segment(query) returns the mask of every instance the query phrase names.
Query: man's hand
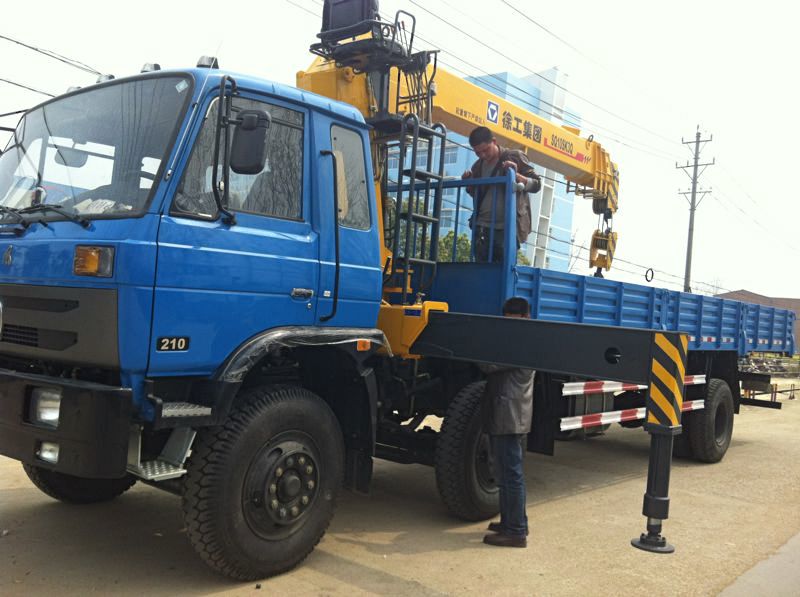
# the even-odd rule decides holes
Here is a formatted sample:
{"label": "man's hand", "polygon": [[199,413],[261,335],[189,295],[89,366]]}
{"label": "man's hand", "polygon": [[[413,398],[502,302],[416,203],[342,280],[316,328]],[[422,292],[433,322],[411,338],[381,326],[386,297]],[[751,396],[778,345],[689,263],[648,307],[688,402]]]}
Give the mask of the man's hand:
{"label": "man's hand", "polygon": [[528,179],[517,172],[516,173],[517,168],[517,164],[514,162],[510,160],[503,162],[503,167],[508,169],[509,168],[514,169],[516,174],[516,183],[527,184]]}
{"label": "man's hand", "polygon": [[472,173],[471,170],[468,170],[463,173],[461,178],[464,179],[468,179],[472,177]]}

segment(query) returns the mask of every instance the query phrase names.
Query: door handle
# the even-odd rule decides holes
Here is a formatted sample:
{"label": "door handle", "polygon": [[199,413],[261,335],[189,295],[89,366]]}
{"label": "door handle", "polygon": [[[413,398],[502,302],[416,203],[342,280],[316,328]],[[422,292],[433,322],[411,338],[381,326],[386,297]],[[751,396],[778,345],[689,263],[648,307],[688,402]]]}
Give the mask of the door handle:
{"label": "door handle", "polygon": [[291,292],[291,297],[297,299],[308,299],[312,297],[314,293],[312,289],[300,288],[293,288]]}

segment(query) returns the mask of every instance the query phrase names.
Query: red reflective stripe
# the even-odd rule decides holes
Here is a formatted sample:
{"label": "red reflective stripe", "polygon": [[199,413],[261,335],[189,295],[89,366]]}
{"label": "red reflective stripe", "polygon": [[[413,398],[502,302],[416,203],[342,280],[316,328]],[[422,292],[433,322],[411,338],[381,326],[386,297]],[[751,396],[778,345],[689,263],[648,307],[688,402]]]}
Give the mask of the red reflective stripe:
{"label": "red reflective stripe", "polygon": [[603,392],[603,387],[605,382],[601,381],[593,381],[584,383],[584,392],[589,393]]}
{"label": "red reflective stripe", "polygon": [[621,411],[620,417],[620,421],[625,421],[636,420],[640,418],[638,413],[639,409],[633,408],[635,409],[628,409]]}
{"label": "red reflective stripe", "polygon": [[591,426],[600,425],[602,422],[602,413],[588,415],[582,416],[581,422],[583,426]]}

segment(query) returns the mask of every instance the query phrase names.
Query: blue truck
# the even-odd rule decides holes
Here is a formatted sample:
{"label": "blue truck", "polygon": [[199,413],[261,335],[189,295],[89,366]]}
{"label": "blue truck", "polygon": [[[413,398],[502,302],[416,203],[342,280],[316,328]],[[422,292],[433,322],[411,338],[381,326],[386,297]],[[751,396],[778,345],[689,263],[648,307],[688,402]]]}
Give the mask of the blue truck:
{"label": "blue truck", "polygon": [[[464,190],[465,181],[444,181],[440,164],[423,172],[403,171],[370,185],[382,158],[375,150],[378,134],[414,153],[417,142],[444,148],[446,131],[405,117],[367,122],[356,107],[292,87],[218,69],[215,60],[202,60],[197,68],[167,71],[155,69],[68,92],[25,112],[0,158],[0,454],[19,461],[34,484],[46,494],[69,503],[88,503],[114,499],[138,481],[180,495],[190,542],[209,567],[234,579],[261,578],[293,568],[316,546],[330,522],[340,487],[368,492],[374,457],[434,466],[441,496],[451,513],[467,520],[486,519],[499,510],[479,409],[484,380],[478,362],[536,368],[536,403],[529,450],[552,454],[555,439],[576,430],[593,431],[612,421],[640,425],[645,405],[650,348],[656,331],[689,334],[684,429],[675,449],[685,456],[712,463],[724,456],[743,397],[737,358],[751,351],[795,352],[792,312],[519,265],[510,235],[502,259],[489,263],[446,261],[436,256],[442,189]],[[468,183],[490,187],[511,215],[516,185],[513,172]],[[532,321],[499,318],[504,299],[524,295],[532,305]],[[396,196],[390,208],[379,203],[377,191]],[[443,419],[439,431],[428,423],[429,416]],[[423,209],[408,208],[422,196]]]}

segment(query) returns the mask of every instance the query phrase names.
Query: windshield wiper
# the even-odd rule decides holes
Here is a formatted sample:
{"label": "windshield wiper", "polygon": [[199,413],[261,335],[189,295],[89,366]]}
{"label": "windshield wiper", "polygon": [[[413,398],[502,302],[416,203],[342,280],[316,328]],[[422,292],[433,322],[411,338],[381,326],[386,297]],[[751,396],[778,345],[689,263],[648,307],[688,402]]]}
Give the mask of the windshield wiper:
{"label": "windshield wiper", "polygon": [[30,224],[20,213],[18,209],[11,208],[4,206],[0,206],[0,215],[8,214],[12,215],[15,219],[15,223],[21,224],[24,228],[28,228]]}
{"label": "windshield wiper", "polygon": [[59,206],[48,204],[38,204],[40,205],[33,206],[19,210],[18,214],[22,214],[33,213],[39,211],[45,212],[50,211],[63,215],[65,218],[78,224],[84,228],[88,228],[90,224],[89,220],[74,212],[71,212]]}

